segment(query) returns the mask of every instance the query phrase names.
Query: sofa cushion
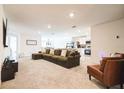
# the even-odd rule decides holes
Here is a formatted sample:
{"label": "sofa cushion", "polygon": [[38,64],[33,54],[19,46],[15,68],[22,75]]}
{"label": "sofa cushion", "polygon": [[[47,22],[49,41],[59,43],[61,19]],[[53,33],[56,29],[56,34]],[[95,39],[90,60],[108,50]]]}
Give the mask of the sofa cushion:
{"label": "sofa cushion", "polygon": [[50,49],[46,49],[46,54],[49,54],[50,53]]}
{"label": "sofa cushion", "polygon": [[75,56],[75,51],[71,51],[69,55],[70,56]]}
{"label": "sofa cushion", "polygon": [[61,54],[61,50],[59,49],[55,49],[54,51],[54,55],[56,55],[60,56]]}
{"label": "sofa cushion", "polygon": [[55,62],[65,62],[69,59],[67,57],[59,56],[54,55],[50,57],[55,60],[57,61]]}
{"label": "sofa cushion", "polygon": [[104,70],[107,60],[113,60],[124,59],[121,57],[103,57],[103,58],[100,63],[101,63],[100,66],[100,71],[104,72]]}
{"label": "sofa cushion", "polygon": [[101,65],[88,65],[87,68],[87,72],[94,77],[101,81],[103,81],[103,72],[99,70],[100,66]]}
{"label": "sofa cushion", "polygon": [[69,59],[67,57],[59,56],[58,55],[57,60],[61,62],[65,62]]}
{"label": "sofa cushion", "polygon": [[54,55],[48,54],[43,54],[44,57],[52,57]]}
{"label": "sofa cushion", "polygon": [[50,54],[53,55],[54,55],[54,49],[50,49]]}
{"label": "sofa cushion", "polygon": [[66,56],[67,58],[70,54],[71,50],[67,50]]}
{"label": "sofa cushion", "polygon": [[67,50],[62,50],[61,55],[61,56],[65,57],[67,53]]}
{"label": "sofa cushion", "polygon": [[43,52],[41,53],[46,53],[46,49],[45,48],[41,50]]}
{"label": "sofa cushion", "polygon": [[124,53],[115,53],[115,55],[114,53],[115,57],[120,57],[124,58]]}
{"label": "sofa cushion", "polygon": [[54,54],[51,58],[55,60],[58,60],[56,59],[60,56],[55,55]]}

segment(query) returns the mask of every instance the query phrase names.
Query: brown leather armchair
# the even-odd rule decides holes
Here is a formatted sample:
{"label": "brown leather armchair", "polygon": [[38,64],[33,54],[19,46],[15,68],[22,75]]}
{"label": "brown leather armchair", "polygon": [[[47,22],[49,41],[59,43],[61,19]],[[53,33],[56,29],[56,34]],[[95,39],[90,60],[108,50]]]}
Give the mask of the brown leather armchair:
{"label": "brown leather armchair", "polygon": [[[112,57],[114,58],[110,57],[105,57],[107,58],[103,58],[101,65],[97,64],[99,65],[91,65],[87,66],[87,71],[89,75],[89,79],[91,80],[91,76],[92,76],[102,82],[106,87],[107,88],[109,88],[115,85],[116,85],[120,84],[120,88],[123,88],[123,83],[124,83],[122,79],[123,79],[122,77],[124,73],[124,71],[122,71],[122,68],[124,68],[124,60],[121,59],[123,58],[117,57]],[[104,67],[103,65],[104,62]]]}

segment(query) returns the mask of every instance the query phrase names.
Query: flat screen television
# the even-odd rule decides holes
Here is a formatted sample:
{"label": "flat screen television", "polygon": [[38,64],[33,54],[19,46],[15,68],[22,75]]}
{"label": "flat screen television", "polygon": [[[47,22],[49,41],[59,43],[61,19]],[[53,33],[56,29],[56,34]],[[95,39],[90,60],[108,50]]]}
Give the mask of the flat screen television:
{"label": "flat screen television", "polygon": [[90,44],[92,42],[90,41],[86,41],[86,44]]}
{"label": "flat screen television", "polygon": [[7,33],[7,19],[6,21],[6,25],[3,18],[3,45],[4,47],[8,47],[7,43],[6,45]]}

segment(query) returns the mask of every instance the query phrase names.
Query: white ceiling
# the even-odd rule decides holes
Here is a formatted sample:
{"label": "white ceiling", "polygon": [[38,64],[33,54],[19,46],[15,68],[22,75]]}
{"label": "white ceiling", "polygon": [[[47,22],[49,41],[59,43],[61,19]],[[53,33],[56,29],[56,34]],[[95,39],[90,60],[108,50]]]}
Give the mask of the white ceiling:
{"label": "white ceiling", "polygon": [[[55,5],[56,4],[50,5],[49,4],[45,5],[40,4],[38,5],[4,5],[4,10],[6,15],[8,19],[9,20],[15,23],[18,23],[30,28],[33,29],[41,31],[46,31],[46,32],[50,30],[54,32],[55,30],[56,32],[71,31],[72,29],[72,25],[76,25],[78,29],[80,29],[91,26],[92,25],[99,24],[104,22],[113,20],[118,19],[124,17],[124,5],[104,5],[86,4],[82,4],[74,5],[62,4],[64,5],[59,4]],[[70,12],[74,12],[75,15],[74,18],[70,18],[69,15]],[[52,28],[50,29],[47,28],[48,23],[49,24],[51,24]]]}

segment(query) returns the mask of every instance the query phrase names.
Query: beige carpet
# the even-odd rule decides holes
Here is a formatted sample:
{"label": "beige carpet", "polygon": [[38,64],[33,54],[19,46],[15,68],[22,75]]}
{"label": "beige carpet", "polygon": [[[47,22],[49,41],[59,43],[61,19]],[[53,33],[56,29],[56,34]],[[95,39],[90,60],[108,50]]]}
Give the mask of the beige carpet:
{"label": "beige carpet", "polygon": [[88,89],[92,89],[103,88],[100,82],[95,79],[92,79],[91,82],[88,78],[88,75],[86,71],[86,67],[88,62],[82,62],[82,64],[80,66],[72,68],[73,69],[67,69],[60,66],[44,60],[33,60],[26,58],[24,59],[19,60],[19,72],[16,73],[16,75],[15,79],[8,81],[2,83],[2,87],[1,88],[18,89],[26,89],[24,88],[32,89],[53,88],[62,88],[66,89],[70,88]]}

